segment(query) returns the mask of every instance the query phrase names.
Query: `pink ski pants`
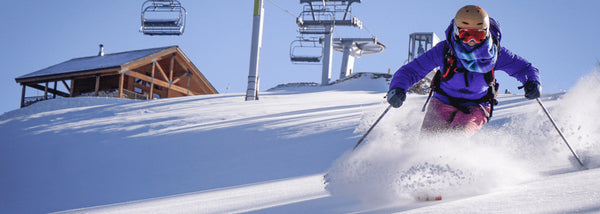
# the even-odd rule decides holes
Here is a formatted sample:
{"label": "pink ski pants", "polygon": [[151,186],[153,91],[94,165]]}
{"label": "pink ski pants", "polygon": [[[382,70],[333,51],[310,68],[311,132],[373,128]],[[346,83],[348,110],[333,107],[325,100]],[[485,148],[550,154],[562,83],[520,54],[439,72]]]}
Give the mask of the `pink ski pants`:
{"label": "pink ski pants", "polygon": [[481,129],[484,124],[488,121],[486,114],[490,111],[490,107],[484,106],[486,112],[485,113],[481,106],[469,106],[470,112],[472,113],[466,114],[455,107],[444,103],[436,98],[432,98],[430,102],[421,128],[422,132],[436,133],[448,131],[454,131],[458,133],[462,133],[467,136],[472,136],[476,131]]}

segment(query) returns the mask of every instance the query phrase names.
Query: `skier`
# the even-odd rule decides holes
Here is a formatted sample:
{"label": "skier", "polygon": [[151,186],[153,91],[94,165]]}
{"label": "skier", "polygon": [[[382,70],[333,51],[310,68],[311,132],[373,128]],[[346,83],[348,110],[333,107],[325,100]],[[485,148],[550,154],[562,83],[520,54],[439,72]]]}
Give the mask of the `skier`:
{"label": "skier", "polygon": [[498,89],[494,76],[495,70],[502,70],[522,83],[526,98],[533,99],[540,97],[541,89],[538,69],[534,67],[526,60],[512,53],[507,49],[500,46],[501,35],[499,24],[493,19],[488,16],[487,12],[478,6],[472,5],[467,5],[458,10],[454,18],[446,30],[446,40],[441,42],[425,53],[397,70],[391,81],[386,101],[393,107],[398,108],[405,102],[407,89],[420,80],[435,68],[439,68],[432,82],[433,97],[430,102],[421,127],[422,132],[431,133],[454,130],[467,136],[471,136],[485,124],[492,115],[493,107],[498,102],[494,99]]}

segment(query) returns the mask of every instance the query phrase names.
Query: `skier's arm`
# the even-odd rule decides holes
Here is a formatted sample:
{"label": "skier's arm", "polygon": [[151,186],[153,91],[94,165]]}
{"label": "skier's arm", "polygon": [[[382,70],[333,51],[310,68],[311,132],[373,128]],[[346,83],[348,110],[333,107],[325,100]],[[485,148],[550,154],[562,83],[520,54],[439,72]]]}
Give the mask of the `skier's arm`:
{"label": "skier's arm", "polygon": [[500,70],[504,71],[509,75],[515,78],[519,81],[524,84],[528,81],[530,81],[540,84],[539,73],[538,69],[532,66],[530,62],[523,58],[511,52],[507,48],[501,47],[496,66],[496,70]]}
{"label": "skier's arm", "polygon": [[443,52],[446,42],[444,41],[439,43],[434,47],[425,53],[414,60],[403,66],[396,71],[390,84],[390,89],[400,88],[407,90],[414,84],[422,79],[431,71],[437,67],[440,67],[443,62]]}

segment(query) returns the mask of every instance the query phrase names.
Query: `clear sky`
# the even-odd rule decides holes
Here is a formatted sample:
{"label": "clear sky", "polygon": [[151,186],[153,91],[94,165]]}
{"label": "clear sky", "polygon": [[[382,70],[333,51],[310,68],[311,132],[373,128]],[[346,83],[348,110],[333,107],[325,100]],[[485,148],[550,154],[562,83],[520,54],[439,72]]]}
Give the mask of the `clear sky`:
{"label": "clear sky", "polygon": [[[47,1],[5,1],[0,16],[3,26],[1,35],[3,51],[0,51],[0,61],[4,69],[0,74],[0,86],[3,92],[0,113],[18,109],[20,101],[21,86],[15,82],[14,78],[78,57],[93,56],[98,53],[98,44],[103,43],[107,54],[124,51],[178,45],[220,93],[242,93],[246,91],[249,62],[252,24],[253,0],[219,1],[195,0],[180,0],[188,12],[188,22],[183,36],[146,36],[139,32],[141,4],[145,1],[121,0],[87,1],[75,0]],[[365,0],[358,4],[353,4],[353,12],[378,39],[388,47],[380,54],[364,56],[356,60],[354,72],[393,72],[406,62],[408,49],[408,34],[415,32],[435,32],[442,40],[446,39],[443,32],[459,8],[468,4],[476,4],[482,7],[501,24],[503,34],[502,45],[530,61],[540,70],[544,93],[566,91],[575,84],[577,80],[593,70],[600,55],[600,45],[595,38],[600,32],[600,1],[590,0],[466,1],[432,0],[411,1],[389,0]],[[299,65],[291,63],[289,59],[290,44],[298,36],[295,17],[265,0],[265,17],[263,43],[259,73],[261,92],[282,83],[299,82],[321,82],[321,65]],[[370,33],[364,29],[339,27],[333,37],[370,37]],[[302,8],[299,0],[271,0],[295,15],[299,15]],[[503,92],[506,88],[514,92],[519,83],[501,72],[496,72]],[[335,52],[333,60],[332,80],[338,79],[342,53]],[[41,91],[28,88],[28,96],[43,95]]]}

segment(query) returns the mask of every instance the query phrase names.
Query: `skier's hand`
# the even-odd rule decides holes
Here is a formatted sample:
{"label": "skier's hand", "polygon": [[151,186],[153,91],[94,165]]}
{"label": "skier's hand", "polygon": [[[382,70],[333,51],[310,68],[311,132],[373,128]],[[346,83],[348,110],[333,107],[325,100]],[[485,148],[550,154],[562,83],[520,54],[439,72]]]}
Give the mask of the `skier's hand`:
{"label": "skier's hand", "polygon": [[531,81],[527,81],[522,87],[524,88],[525,96],[528,99],[535,99],[540,97],[541,93],[541,87],[537,82]]}
{"label": "skier's hand", "polygon": [[406,90],[401,88],[396,88],[389,90],[387,94],[387,100],[390,105],[395,108],[397,108],[401,106],[405,100],[406,98]]}

